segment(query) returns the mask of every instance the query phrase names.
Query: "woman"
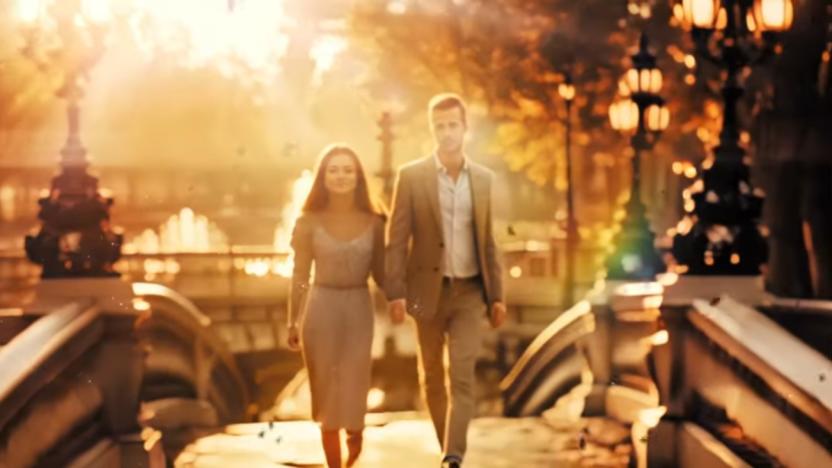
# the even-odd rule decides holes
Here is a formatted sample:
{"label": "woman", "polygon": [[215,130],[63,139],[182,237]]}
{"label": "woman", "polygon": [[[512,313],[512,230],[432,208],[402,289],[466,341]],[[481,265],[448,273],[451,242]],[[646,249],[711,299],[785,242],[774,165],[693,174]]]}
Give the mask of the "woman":
{"label": "woman", "polygon": [[[313,418],[320,424],[323,446],[329,468],[342,467],[340,429],[346,429],[349,454],[346,466],[351,466],[357,459],[361,449],[370,378],[374,306],[366,283],[370,274],[381,290],[384,276],[384,216],[371,201],[363,168],[355,152],[345,145],[329,145],[321,154],[311,190],[293,232],[294,267],[289,306],[289,347],[294,350],[302,349],[311,389]],[[311,264],[315,263],[314,283],[309,283]],[[300,315],[304,303],[300,332],[296,321]]]}

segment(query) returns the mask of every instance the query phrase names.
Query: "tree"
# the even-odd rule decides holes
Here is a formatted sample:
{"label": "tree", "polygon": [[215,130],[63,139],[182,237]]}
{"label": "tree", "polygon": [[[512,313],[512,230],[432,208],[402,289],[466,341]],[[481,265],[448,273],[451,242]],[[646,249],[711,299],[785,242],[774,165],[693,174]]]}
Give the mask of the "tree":
{"label": "tree", "polygon": [[[629,55],[642,28],[650,34],[665,75],[663,95],[667,97],[672,116],[672,126],[648,160],[645,169],[667,172],[673,159],[699,160],[703,154],[702,142],[716,136],[716,125],[702,109],[716,106],[715,95],[706,87],[689,86],[697,81],[690,68],[694,65],[678,43],[684,39],[682,32],[669,26],[669,9],[664,1],[651,8],[649,2],[630,5],[602,0],[551,0],[543,2],[530,0],[415,1],[410,9],[391,12],[375,3],[358,5],[352,15],[351,26],[354,39],[370,51],[375,72],[365,84],[380,97],[394,82],[409,95],[408,117],[424,124],[424,104],[430,95],[442,90],[458,91],[469,100],[474,113],[487,122],[493,136],[486,149],[503,157],[509,169],[522,172],[539,186],[550,185],[560,192],[566,189],[563,136],[564,106],[556,94],[557,85],[568,70],[578,90],[574,104],[576,188],[578,198],[591,202],[607,196],[614,199],[628,186],[627,139],[612,132],[607,123],[608,107],[619,91],[619,79],[629,65]],[[588,181],[606,164],[608,179],[596,189]],[[661,196],[648,194],[662,210],[662,203],[674,203],[678,193]],[[647,185],[652,192],[661,188]]]}

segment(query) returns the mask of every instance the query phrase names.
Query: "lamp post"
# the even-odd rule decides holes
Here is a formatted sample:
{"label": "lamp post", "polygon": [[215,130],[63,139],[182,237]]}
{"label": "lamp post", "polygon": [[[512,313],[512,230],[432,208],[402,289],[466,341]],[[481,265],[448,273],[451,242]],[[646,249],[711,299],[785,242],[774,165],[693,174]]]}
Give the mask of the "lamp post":
{"label": "lamp post", "polygon": [[567,189],[566,249],[566,271],[564,277],[563,309],[565,310],[572,306],[574,300],[576,267],[576,257],[578,245],[578,227],[575,215],[571,151],[571,108],[576,92],[570,74],[566,73],[564,82],[558,85],[558,94],[564,100],[566,107],[565,157],[566,161]]}
{"label": "lamp post", "polygon": [[393,142],[395,137],[392,131],[393,121],[392,116],[390,111],[384,111],[378,121],[380,132],[377,138],[381,144],[381,162],[380,169],[376,174],[382,179],[383,185],[383,193],[387,201],[392,200],[393,183],[395,175],[393,164]]}
{"label": "lamp post", "polygon": [[614,280],[653,280],[657,274],[665,270],[665,266],[654,246],[655,237],[650,228],[646,215],[646,208],[640,197],[640,160],[642,152],[652,149],[660,134],[669,125],[669,112],[658,93],[662,86],[662,75],[656,64],[656,59],[648,49],[648,40],[646,35],[642,33],[639,44],[639,50],[632,57],[633,68],[626,73],[624,80],[630,94],[628,98],[616,101],[610,106],[609,115],[611,124],[614,129],[631,135],[630,141],[633,151],[631,192],[626,208],[626,217],[620,231],[615,240],[615,249],[607,261],[607,278]]}
{"label": "lamp post", "polygon": [[[43,266],[42,278],[118,276],[113,269],[113,263],[119,258],[123,237],[109,225],[109,210],[114,200],[98,189],[98,179],[87,172],[89,161],[80,137],[80,111],[79,102],[83,95],[83,81],[103,52],[106,27],[110,14],[107,0],[90,1],[70,0],[52,3],[35,0],[18,0],[18,18],[25,41],[23,54],[45,68],[56,67],[63,75],[63,82],[56,95],[66,100],[67,106],[68,134],[66,142],[60,152],[60,173],[52,179],[48,195],[39,200],[40,207],[39,218],[43,223],[37,235],[26,235],[25,250],[30,260]],[[37,50],[43,44],[50,46],[48,50]]]}
{"label": "lamp post", "polygon": [[763,194],[751,186],[745,148],[740,145],[740,127],[738,121],[738,103],[744,91],[740,81],[741,72],[746,68],[762,63],[776,53],[778,34],[790,28],[794,17],[794,8],[791,0],[679,0],[674,6],[674,15],[684,27],[690,30],[698,55],[721,68],[725,76],[721,92],[724,103],[723,121],[718,144],[713,150],[713,156],[703,164],[702,179],[694,184],[691,197],[693,201],[691,216],[693,222],[674,237],[672,250],[677,262],[687,267],[686,273],[700,275],[757,275],[768,254],[767,247],[758,223],[762,212]]}

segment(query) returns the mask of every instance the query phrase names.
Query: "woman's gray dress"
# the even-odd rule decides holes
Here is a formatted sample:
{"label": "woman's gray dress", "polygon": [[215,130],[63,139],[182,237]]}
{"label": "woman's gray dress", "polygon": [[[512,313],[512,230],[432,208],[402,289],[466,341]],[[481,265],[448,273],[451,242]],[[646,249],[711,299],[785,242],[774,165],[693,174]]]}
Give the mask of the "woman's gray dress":
{"label": "woman's gray dress", "polygon": [[[325,429],[338,429],[359,430],[363,428],[370,380],[373,327],[373,303],[368,287],[368,277],[372,275],[377,284],[381,285],[384,266],[384,223],[380,217],[375,217],[366,230],[352,240],[339,240],[329,235],[314,214],[304,214],[296,223],[292,243],[295,254],[295,262],[290,306],[297,312],[293,317],[301,317],[301,345],[310,383],[313,419]],[[315,270],[313,283],[308,282],[312,262]]]}

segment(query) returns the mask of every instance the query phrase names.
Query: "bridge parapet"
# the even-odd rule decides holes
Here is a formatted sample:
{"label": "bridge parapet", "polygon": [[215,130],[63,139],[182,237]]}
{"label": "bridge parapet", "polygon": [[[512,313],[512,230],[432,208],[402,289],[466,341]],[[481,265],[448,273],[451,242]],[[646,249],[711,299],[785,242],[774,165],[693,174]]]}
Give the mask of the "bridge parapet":
{"label": "bridge parapet", "polygon": [[[671,345],[655,355],[656,378],[662,398],[669,409],[667,417],[650,436],[650,462],[658,465],[695,466],[705,458],[682,456],[686,445],[689,456],[691,441],[695,439],[700,455],[710,457],[722,450],[718,445],[726,447],[751,466],[763,464],[807,467],[832,465],[832,385],[826,376],[832,375],[832,361],[760,311],[773,302],[781,305],[793,302],[761,295],[754,308],[725,294],[715,298],[693,300],[690,306],[679,304],[663,309],[663,316],[670,331]],[[690,425],[706,429],[709,441],[691,436]]]}
{"label": "bridge parapet", "polygon": [[65,303],[61,306],[40,312],[19,310],[17,315],[4,317],[3,326],[24,329],[0,348],[0,465],[17,467],[34,466],[65,466],[74,461],[85,460],[101,463],[105,460],[118,460],[119,464],[141,460],[141,466],[163,466],[164,457],[155,442],[153,430],[143,432],[136,419],[142,374],[142,353],[131,330],[135,317],[120,311],[107,311],[91,300]]}
{"label": "bridge parapet", "polygon": [[120,466],[164,467],[166,450],[169,457],[193,430],[246,420],[249,398],[248,389],[226,344],[209,329],[210,320],[185,298],[161,284],[130,283],[116,279],[63,279],[40,282],[36,288],[36,299],[24,308],[0,310],[0,466]]}

